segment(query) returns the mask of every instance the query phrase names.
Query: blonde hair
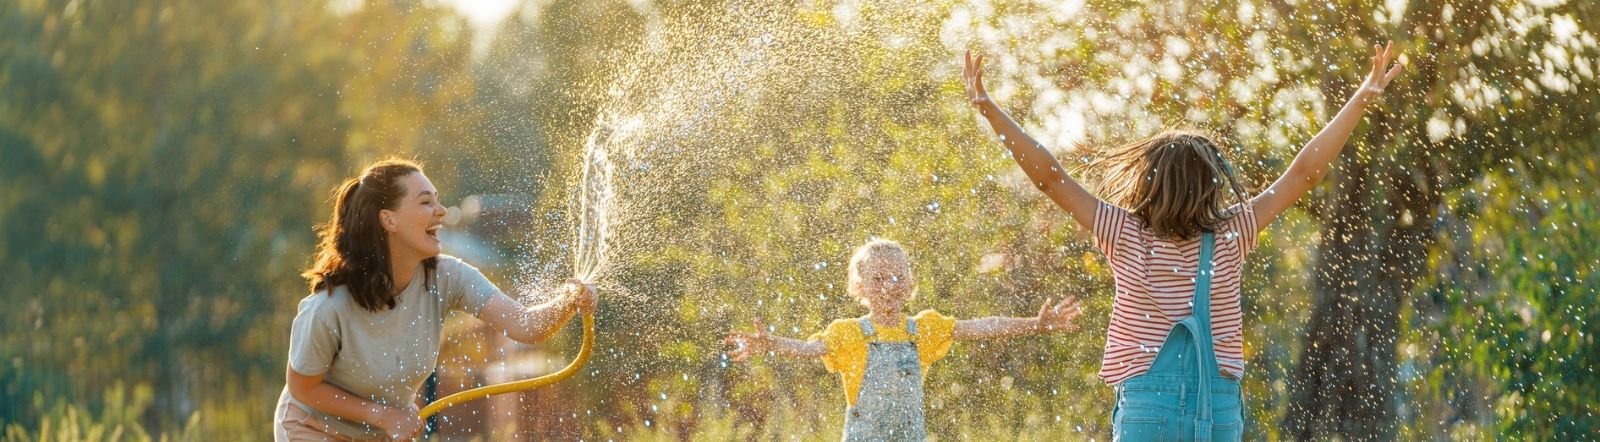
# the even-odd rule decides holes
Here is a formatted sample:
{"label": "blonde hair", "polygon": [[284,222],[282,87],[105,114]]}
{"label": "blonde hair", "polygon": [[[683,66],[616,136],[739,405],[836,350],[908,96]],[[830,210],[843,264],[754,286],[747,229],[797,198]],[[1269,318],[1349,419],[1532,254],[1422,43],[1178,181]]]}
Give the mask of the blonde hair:
{"label": "blonde hair", "polygon": [[916,285],[911,266],[910,255],[902,245],[895,241],[883,239],[874,239],[856,248],[848,265],[848,274],[847,293],[858,301],[866,302],[861,295],[862,289],[861,285],[863,281],[860,271],[863,264],[870,260],[900,265],[901,279],[910,292],[906,299],[908,302],[916,296]]}
{"label": "blonde hair", "polygon": [[1125,208],[1158,236],[1169,239],[1182,240],[1193,238],[1204,232],[1214,232],[1232,216],[1225,201],[1228,193],[1233,193],[1241,204],[1246,200],[1245,193],[1220,150],[1210,138],[1198,132],[1183,130],[1168,130],[1146,139],[1102,152],[1086,166],[1104,171],[1100,192],[1113,204]]}

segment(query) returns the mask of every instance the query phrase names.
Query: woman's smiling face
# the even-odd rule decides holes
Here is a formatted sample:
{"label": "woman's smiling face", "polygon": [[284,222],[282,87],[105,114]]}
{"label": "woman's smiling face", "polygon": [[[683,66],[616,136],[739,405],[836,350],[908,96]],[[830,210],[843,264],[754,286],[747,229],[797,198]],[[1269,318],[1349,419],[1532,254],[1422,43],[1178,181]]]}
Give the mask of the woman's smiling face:
{"label": "woman's smiling face", "polygon": [[414,172],[399,180],[406,194],[393,210],[387,209],[383,211],[384,227],[389,233],[390,255],[396,257],[408,257],[414,259],[426,259],[440,254],[442,249],[438,234],[447,210],[440,202],[438,191],[427,177],[421,172]]}

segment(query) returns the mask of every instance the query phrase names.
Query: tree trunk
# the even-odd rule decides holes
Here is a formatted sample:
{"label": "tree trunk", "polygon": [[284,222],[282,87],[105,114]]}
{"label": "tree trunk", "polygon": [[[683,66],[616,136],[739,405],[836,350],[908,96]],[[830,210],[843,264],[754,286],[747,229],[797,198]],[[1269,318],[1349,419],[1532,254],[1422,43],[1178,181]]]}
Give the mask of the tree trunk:
{"label": "tree trunk", "polygon": [[1338,434],[1356,440],[1374,440],[1391,433],[1392,417],[1389,411],[1389,392],[1393,390],[1393,352],[1392,327],[1382,327],[1397,314],[1393,297],[1374,296],[1379,275],[1375,250],[1379,233],[1372,230],[1367,221],[1372,211],[1372,173],[1369,162],[1351,156],[1328,196],[1331,206],[1321,231],[1321,241],[1317,249],[1314,279],[1315,306],[1310,320],[1303,350],[1290,387],[1290,406],[1284,421],[1285,433],[1294,439],[1312,439],[1325,435]]}
{"label": "tree trunk", "polygon": [[1343,165],[1325,197],[1320,241],[1315,254],[1314,305],[1301,355],[1290,384],[1290,403],[1282,425],[1289,439],[1317,440],[1335,437],[1350,440],[1394,440],[1397,436],[1396,416],[1398,322],[1402,303],[1426,269],[1428,249],[1433,242],[1436,214],[1440,196],[1433,150],[1390,154],[1383,160],[1374,160],[1384,146],[1400,144],[1386,138],[1395,133],[1419,133],[1380,127],[1388,124],[1375,114],[1362,146],[1347,146]]}

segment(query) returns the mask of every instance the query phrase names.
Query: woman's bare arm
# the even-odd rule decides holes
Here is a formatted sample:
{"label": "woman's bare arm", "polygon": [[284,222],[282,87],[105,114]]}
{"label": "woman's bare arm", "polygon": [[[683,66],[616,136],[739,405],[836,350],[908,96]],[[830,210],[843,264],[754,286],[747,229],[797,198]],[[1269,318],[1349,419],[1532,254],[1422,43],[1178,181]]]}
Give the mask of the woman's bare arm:
{"label": "woman's bare arm", "polygon": [[300,374],[291,367],[286,370],[286,381],[289,392],[294,399],[324,413],[352,421],[368,423],[383,430],[392,438],[399,440],[408,440],[419,435],[422,429],[422,424],[416,404],[409,404],[405,407],[399,407],[380,405],[325,382],[326,373],[312,376]]}
{"label": "woman's bare arm", "polygon": [[594,292],[589,284],[582,281],[572,280],[563,286],[563,290],[567,290],[566,294],[544,304],[533,306],[525,306],[503,294],[496,295],[476,316],[514,340],[530,344],[542,342],[560,330],[561,326],[578,313],[592,312],[596,302]]}

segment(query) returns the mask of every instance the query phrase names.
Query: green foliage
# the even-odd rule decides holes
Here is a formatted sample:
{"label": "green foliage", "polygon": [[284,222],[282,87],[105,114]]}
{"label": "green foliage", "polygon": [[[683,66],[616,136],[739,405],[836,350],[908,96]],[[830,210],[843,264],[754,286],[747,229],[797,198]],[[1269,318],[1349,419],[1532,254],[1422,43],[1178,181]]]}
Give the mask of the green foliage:
{"label": "green foliage", "polygon": [[[254,20],[254,6],[219,1],[214,8],[173,9],[130,1],[97,5],[10,1],[0,9],[9,37],[0,42],[8,56],[0,71],[6,93],[0,101],[0,155],[7,159],[0,190],[4,196],[0,264],[18,273],[7,281],[7,310],[0,314],[0,354],[16,372],[1,401],[23,404],[33,391],[67,392],[80,399],[118,381],[148,383],[155,391],[153,421],[173,425],[192,412],[190,388],[249,380],[249,372],[282,372],[272,361],[281,354],[265,325],[284,326],[279,312],[290,299],[266,294],[300,292],[292,276],[306,249],[315,200],[339,154],[338,127],[334,125],[332,73],[278,68],[279,57],[319,32],[314,21],[295,33]],[[5,407],[4,420],[28,422],[39,417],[26,407]],[[306,13],[297,2],[258,6],[295,14]],[[175,26],[212,19],[214,27]],[[281,89],[260,86],[281,81]]]}
{"label": "green foliage", "polygon": [[[1452,231],[1431,261],[1437,272],[1422,291],[1411,321],[1416,327],[1405,345],[1414,368],[1409,393],[1418,396],[1416,434],[1442,433],[1459,435],[1461,431],[1491,432],[1516,439],[1575,440],[1591,437],[1600,425],[1600,345],[1595,341],[1600,325],[1600,250],[1571,242],[1600,235],[1600,200],[1593,193],[1569,191],[1600,185],[1594,158],[1570,152],[1556,155],[1546,167],[1513,166],[1489,175],[1457,196],[1452,206],[1459,207],[1446,221]],[[1451,408],[1446,405],[1460,402],[1476,406]],[[1454,420],[1464,424],[1462,429],[1451,429]]]}
{"label": "green foliage", "polygon": [[[204,430],[213,439],[257,438],[271,416],[256,403],[282,389],[285,329],[306,286],[297,276],[314,242],[311,226],[327,218],[327,192],[340,179],[376,156],[408,155],[463,138],[464,127],[478,120],[463,109],[472,92],[466,40],[444,31],[456,18],[446,11],[379,2],[340,17],[315,2],[102,3],[27,1],[1,4],[0,125],[0,265],[15,271],[1,297],[12,307],[0,313],[0,402],[22,404],[37,394],[89,403],[93,394],[117,382],[138,383],[155,392],[143,421],[152,429],[180,428],[190,416],[205,415]],[[43,422],[47,408],[0,406],[0,422]],[[386,29],[383,37],[362,31],[363,27]]]}
{"label": "green foliage", "polygon": [[139,422],[152,402],[154,394],[149,386],[140,384],[130,390],[120,382],[106,390],[100,401],[100,409],[98,413],[91,412],[88,408],[72,402],[55,399],[53,405],[45,406],[46,400],[43,395],[35,395],[31,405],[38,410],[47,410],[35,429],[18,424],[9,424],[0,429],[0,441],[9,442],[133,441],[138,442],[163,441],[187,441],[200,440],[198,429],[201,415],[197,414],[191,416],[180,431],[152,437]]}

